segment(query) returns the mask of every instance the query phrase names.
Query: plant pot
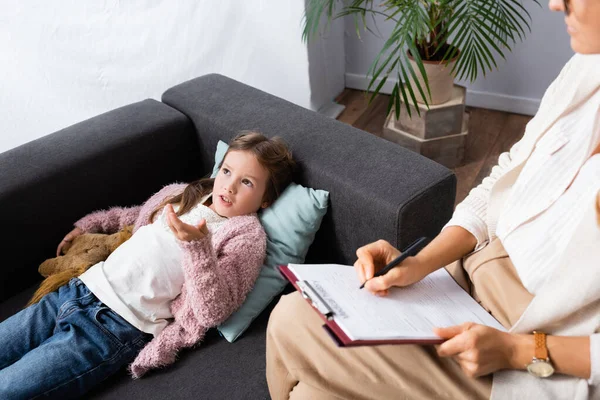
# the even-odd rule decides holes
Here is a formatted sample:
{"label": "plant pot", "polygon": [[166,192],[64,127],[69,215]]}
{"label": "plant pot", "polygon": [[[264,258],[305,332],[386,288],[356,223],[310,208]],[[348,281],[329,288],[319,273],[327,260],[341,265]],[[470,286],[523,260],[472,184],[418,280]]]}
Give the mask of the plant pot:
{"label": "plant pot", "polygon": [[[428,78],[431,96],[428,100],[428,105],[435,105],[444,103],[450,100],[453,92],[454,78],[451,73],[459,54],[445,64],[439,61],[431,61],[421,60],[425,69]],[[418,81],[426,96],[428,95],[425,83],[421,73],[409,52],[408,53],[409,62],[417,75]],[[410,80],[417,102],[422,103],[426,103],[414,83],[414,80],[411,75]]]}

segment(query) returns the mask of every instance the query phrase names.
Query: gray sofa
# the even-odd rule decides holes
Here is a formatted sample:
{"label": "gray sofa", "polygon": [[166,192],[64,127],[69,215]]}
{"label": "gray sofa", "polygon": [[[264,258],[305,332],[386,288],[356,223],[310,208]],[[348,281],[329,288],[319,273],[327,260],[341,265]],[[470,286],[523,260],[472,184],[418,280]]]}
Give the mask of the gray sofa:
{"label": "gray sofa", "polygon": [[[240,130],[256,128],[268,136],[279,135],[286,140],[300,166],[296,180],[299,184],[330,191],[330,207],[307,257],[307,262],[353,264],[357,247],[382,238],[401,248],[422,234],[432,238],[450,217],[453,209],[456,181],[452,171],[399,146],[220,75],[211,74],[178,85],[164,92],[161,102],[149,99],[113,110],[0,154],[0,218],[3,232],[0,283],[0,322],[18,311],[26,302],[40,281],[36,266],[55,253],[57,244],[72,227],[73,222],[90,211],[116,205],[125,206],[139,204],[167,183],[192,180],[210,173],[218,140],[227,141]],[[213,328],[199,348],[182,352],[178,362],[169,368],[152,373],[134,382],[124,371],[103,383],[85,398],[154,399],[269,399],[265,376],[265,328],[274,302],[256,319],[246,333],[233,344],[226,342]]]}

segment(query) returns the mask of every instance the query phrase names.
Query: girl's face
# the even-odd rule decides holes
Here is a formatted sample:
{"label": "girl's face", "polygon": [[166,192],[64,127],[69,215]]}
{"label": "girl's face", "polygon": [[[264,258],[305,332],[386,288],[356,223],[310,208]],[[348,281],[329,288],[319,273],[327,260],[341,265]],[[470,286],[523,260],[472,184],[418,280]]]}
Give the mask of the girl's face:
{"label": "girl's face", "polygon": [[600,0],[550,0],[549,4],[550,10],[565,12],[565,2],[568,9],[568,14],[565,18],[568,33],[571,37],[571,47],[575,52],[583,54],[591,54],[600,53]]}
{"label": "girl's face", "polygon": [[216,177],[214,183],[211,208],[220,215],[226,217],[232,217],[250,214],[268,206],[263,200],[269,178],[269,172],[263,167],[260,164],[254,155],[248,151],[230,151],[226,156]]}

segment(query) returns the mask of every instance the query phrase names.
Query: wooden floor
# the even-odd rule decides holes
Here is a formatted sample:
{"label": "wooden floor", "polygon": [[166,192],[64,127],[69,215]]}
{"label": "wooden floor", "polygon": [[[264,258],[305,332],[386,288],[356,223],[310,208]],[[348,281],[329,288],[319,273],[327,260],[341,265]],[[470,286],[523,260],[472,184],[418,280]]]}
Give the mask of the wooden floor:
{"label": "wooden floor", "polygon": [[[471,189],[479,184],[490,172],[493,166],[497,164],[498,157],[503,152],[507,151],[523,135],[526,125],[532,117],[523,115],[471,107],[467,107],[466,111],[470,114],[469,125],[469,132],[465,152],[464,163],[453,170],[457,177],[457,187],[456,204],[463,200]],[[389,96],[385,95],[380,95],[367,107],[369,98],[363,91],[345,89],[335,101],[347,107],[337,119],[355,127],[366,131],[378,136],[382,134]],[[391,142],[390,145],[398,145]]]}

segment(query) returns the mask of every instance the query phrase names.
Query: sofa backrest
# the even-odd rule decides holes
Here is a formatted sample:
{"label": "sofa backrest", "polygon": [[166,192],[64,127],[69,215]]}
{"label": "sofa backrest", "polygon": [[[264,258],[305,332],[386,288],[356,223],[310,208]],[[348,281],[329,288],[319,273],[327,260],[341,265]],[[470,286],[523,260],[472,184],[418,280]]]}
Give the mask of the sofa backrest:
{"label": "sofa backrest", "polygon": [[454,174],[446,168],[415,153],[363,131],[306,109],[221,75],[211,74],[185,82],[170,89],[163,94],[162,101],[187,115],[193,123],[200,146],[202,169],[210,169],[217,142],[221,140],[227,142],[241,130],[258,130],[268,136],[280,136],[287,142],[301,168],[296,181],[302,185],[330,191],[330,209],[307,256],[307,262],[331,262],[351,264],[355,261],[356,248],[378,239],[386,239],[396,246],[404,247],[421,235],[433,238],[450,218],[453,210],[456,182]]}
{"label": "sofa backrest", "polygon": [[59,242],[73,227],[72,223],[91,211],[117,205],[124,206],[139,204],[165,184],[174,181],[185,181],[196,175],[210,172],[200,171],[199,150],[195,133],[188,117],[156,100],[145,100],[100,115],[0,154],[0,221],[3,232],[2,248],[3,260],[0,264],[0,301],[41,280],[37,268],[42,261],[54,256]]}

